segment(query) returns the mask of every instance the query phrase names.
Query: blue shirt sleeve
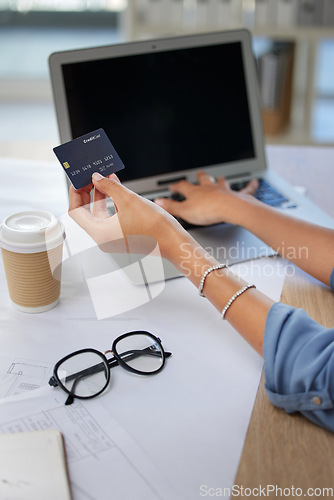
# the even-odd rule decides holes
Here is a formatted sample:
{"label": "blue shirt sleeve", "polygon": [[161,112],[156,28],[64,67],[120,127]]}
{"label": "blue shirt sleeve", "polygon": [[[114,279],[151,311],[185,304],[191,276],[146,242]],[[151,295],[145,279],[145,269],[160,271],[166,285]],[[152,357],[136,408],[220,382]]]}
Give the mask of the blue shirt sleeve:
{"label": "blue shirt sleeve", "polygon": [[270,309],[267,317],[264,338],[263,349],[265,370],[266,388],[267,395],[273,404],[284,409],[290,413],[298,411],[315,423],[334,432],[334,329],[327,329],[310,318],[305,311],[288,306],[277,302]]}

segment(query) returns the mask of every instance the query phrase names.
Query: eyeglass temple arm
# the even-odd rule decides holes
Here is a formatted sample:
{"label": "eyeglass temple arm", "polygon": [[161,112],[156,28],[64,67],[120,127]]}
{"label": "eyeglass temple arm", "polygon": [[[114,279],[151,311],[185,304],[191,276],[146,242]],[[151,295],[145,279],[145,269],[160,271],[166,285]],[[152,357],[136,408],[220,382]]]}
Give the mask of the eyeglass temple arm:
{"label": "eyeglass temple arm", "polygon": [[[99,364],[92,367],[86,369],[79,373],[70,376],[65,378],[66,382],[67,382],[73,379],[73,384],[70,390],[71,394],[70,393],[65,403],[65,405],[69,405],[73,403],[74,399],[74,395],[73,394],[75,391],[76,387],[78,384],[80,382],[85,378],[91,375],[93,375],[102,371],[105,367],[104,363],[99,363]],[[114,363],[114,364],[118,366],[118,362],[116,359]]]}
{"label": "eyeglass temple arm", "polygon": [[[105,366],[103,362],[100,363],[89,368],[87,368],[81,371],[68,376],[65,379],[65,383],[69,382],[73,380],[84,378],[84,377],[98,373],[103,370]],[[54,386],[54,387],[58,386],[58,382],[54,376],[52,376],[49,381],[49,385]],[[118,363],[119,362],[115,359],[113,364],[117,365]]]}
{"label": "eyeglass temple arm", "polygon": [[[126,351],[118,355],[122,358],[123,361],[127,362],[137,358],[141,356],[146,355],[158,357],[161,357],[161,352],[163,351],[152,350],[152,347],[148,347],[141,350],[132,350]],[[111,367],[118,364],[118,361],[114,358],[110,358],[110,360],[107,360],[108,366]],[[164,350],[164,354],[167,359],[169,357],[173,354],[170,352],[165,352]]]}

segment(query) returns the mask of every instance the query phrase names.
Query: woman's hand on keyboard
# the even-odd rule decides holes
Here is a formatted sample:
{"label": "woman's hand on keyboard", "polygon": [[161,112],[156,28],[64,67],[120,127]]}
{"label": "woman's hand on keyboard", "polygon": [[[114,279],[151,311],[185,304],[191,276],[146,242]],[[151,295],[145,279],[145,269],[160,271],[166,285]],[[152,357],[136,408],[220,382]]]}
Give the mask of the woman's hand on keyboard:
{"label": "woman's hand on keyboard", "polygon": [[176,201],[172,199],[164,198],[159,198],[155,200],[156,204],[163,208],[171,214],[195,225],[208,225],[222,222],[226,222],[238,224],[238,215],[242,209],[244,202],[250,199],[250,195],[254,194],[259,186],[258,181],[254,179],[238,192],[231,189],[227,180],[223,177],[219,177],[216,182],[214,178],[202,171],[197,173],[198,184],[195,185],[184,180],[171,185],[169,190],[173,193],[179,193],[185,197],[184,201]]}

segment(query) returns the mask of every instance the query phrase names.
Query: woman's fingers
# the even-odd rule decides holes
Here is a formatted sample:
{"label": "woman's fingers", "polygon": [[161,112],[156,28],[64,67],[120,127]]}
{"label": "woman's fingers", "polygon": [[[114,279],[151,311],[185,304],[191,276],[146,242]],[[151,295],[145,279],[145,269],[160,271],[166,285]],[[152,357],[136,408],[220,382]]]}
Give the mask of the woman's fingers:
{"label": "woman's fingers", "polygon": [[198,173],[197,171],[197,179],[200,185],[209,185],[216,184],[216,181],[214,177],[208,174],[203,171],[199,171]]}
{"label": "woman's fingers", "polygon": [[256,179],[252,179],[241,191],[242,193],[247,194],[255,194],[259,186],[259,181]]}
{"label": "woman's fingers", "polygon": [[183,180],[176,183],[169,185],[169,190],[172,192],[176,192],[181,194],[185,197],[187,197],[189,193],[193,190],[194,186],[193,184],[185,180]]}
{"label": "woman's fingers", "polygon": [[[249,194],[253,195],[257,190],[259,186],[259,181],[256,179],[252,179],[244,188],[239,191],[240,193]],[[227,181],[225,177],[222,176],[217,179],[217,183],[219,187],[226,191],[231,191],[230,185],[228,181]]]}
{"label": "woman's fingers", "polygon": [[76,208],[81,207],[86,208],[84,209],[89,210],[90,204],[90,195],[92,187],[92,183],[90,185],[85,187],[78,190],[74,190],[76,189],[71,185],[70,187],[69,194],[69,211],[70,211]]}
{"label": "woman's fingers", "polygon": [[69,195],[69,208],[68,212],[70,217],[81,226],[88,231],[92,222],[93,217],[90,211],[90,194],[92,185],[86,187],[79,190],[75,190],[73,186],[70,186]]}
{"label": "woman's fingers", "polygon": [[158,198],[154,200],[156,204],[164,209],[171,214],[177,217],[182,217],[183,215],[183,210],[184,206],[182,202],[175,201],[168,198]]}
{"label": "woman's fingers", "polygon": [[106,219],[110,216],[107,210],[107,206],[106,195],[102,193],[95,187],[94,190],[93,201],[92,212],[95,217],[98,217],[102,219]]}
{"label": "woman's fingers", "polygon": [[227,191],[230,191],[230,185],[226,178],[222,176],[221,176],[217,178],[217,183],[220,188],[222,188]]}
{"label": "woman's fingers", "polygon": [[118,208],[124,198],[126,194],[130,196],[130,193],[135,196],[135,194],[130,191],[124,186],[120,182],[116,175],[114,174],[108,178],[104,177],[98,173],[93,173],[92,180],[95,187],[99,192],[110,197]]}
{"label": "woman's fingers", "polygon": [[92,214],[90,210],[91,194],[92,184],[79,190],[75,190],[72,185],[70,188],[69,195],[69,208],[68,212],[69,216],[89,234],[94,238],[93,234],[94,235],[96,231],[96,222],[98,219]]}

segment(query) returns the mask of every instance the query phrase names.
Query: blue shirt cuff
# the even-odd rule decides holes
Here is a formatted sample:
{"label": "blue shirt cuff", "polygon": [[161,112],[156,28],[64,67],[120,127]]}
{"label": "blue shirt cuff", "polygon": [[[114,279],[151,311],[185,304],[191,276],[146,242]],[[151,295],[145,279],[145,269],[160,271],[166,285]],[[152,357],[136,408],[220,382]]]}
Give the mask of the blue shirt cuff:
{"label": "blue shirt cuff", "polygon": [[312,421],[334,432],[334,329],[327,329],[317,323],[308,316],[305,311],[278,303],[273,305],[269,311],[266,322],[263,345],[266,385],[266,390],[268,397],[273,404],[284,409],[289,413],[299,411]]}

